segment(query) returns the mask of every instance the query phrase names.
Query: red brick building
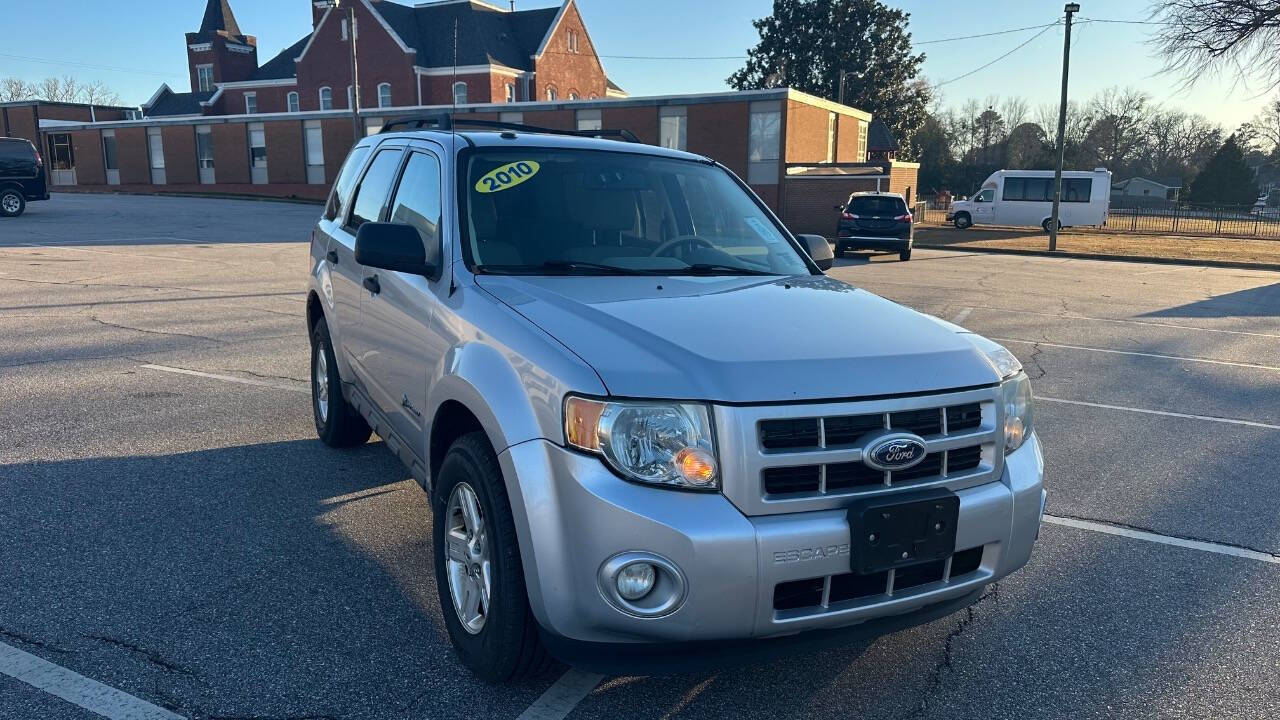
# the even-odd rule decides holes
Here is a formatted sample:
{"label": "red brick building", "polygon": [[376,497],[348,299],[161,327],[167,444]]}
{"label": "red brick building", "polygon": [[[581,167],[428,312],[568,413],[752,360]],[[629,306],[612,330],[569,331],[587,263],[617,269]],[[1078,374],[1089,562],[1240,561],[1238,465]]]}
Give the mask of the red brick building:
{"label": "red brick building", "polygon": [[208,116],[350,110],[355,95],[350,64],[351,42],[357,43],[360,109],[545,101],[549,102],[627,97],[625,92],[609,81],[574,0],[566,0],[558,7],[518,11],[475,0],[443,0],[408,6],[385,0],[353,0],[354,24],[349,21],[347,9],[335,9],[325,0],[311,0],[312,27],[309,33],[265,63],[259,63],[256,38],[241,31],[228,0],[209,0],[198,31],[186,34],[191,91],[178,93],[163,85],[143,108],[148,117]]}

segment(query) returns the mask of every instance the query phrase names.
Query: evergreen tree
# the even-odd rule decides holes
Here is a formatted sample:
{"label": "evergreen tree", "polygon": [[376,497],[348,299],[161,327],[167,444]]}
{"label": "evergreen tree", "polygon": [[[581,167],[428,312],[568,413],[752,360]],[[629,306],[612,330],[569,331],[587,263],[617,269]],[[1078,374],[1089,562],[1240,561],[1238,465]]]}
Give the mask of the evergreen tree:
{"label": "evergreen tree", "polygon": [[1239,206],[1253,206],[1258,196],[1258,189],[1254,181],[1254,172],[1247,164],[1236,137],[1232,135],[1210,159],[1191,185],[1188,199],[1194,203]]}
{"label": "evergreen tree", "polygon": [[930,89],[917,75],[926,56],[912,54],[909,14],[886,6],[878,0],[773,0],[773,15],[753,22],[760,35],[760,43],[750,51],[746,65],[730,77],[727,83],[740,90],[785,86],[834,101],[840,98],[841,70],[844,74],[844,103],[868,112],[886,122],[901,145],[901,154],[909,158],[918,157],[917,131],[925,124]]}

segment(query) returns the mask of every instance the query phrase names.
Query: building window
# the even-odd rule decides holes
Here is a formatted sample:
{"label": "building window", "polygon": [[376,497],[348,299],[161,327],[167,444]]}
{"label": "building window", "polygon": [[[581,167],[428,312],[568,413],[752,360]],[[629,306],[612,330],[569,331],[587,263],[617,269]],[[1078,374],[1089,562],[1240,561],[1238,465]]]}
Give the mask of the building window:
{"label": "building window", "polygon": [[455,82],[452,87],[453,103],[456,105],[463,105],[468,103],[468,87],[466,82]]}
{"label": "building window", "polygon": [[353,88],[350,84],[347,88],[347,109],[351,109],[355,107],[354,94]]}
{"label": "building window", "polygon": [[392,107],[392,89],[390,83],[383,83],[378,86],[378,107],[383,108],[387,108]]}
{"label": "building window", "polygon": [[287,96],[287,100],[288,112],[293,113],[300,112],[300,97],[298,92],[290,92]]}
{"label": "building window", "polygon": [[343,18],[340,24],[341,40],[345,42],[349,39],[349,33],[348,20],[345,18]]}
{"label": "building window", "polygon": [[829,113],[827,135],[827,146],[826,163],[832,163],[835,161],[836,149],[836,140],[837,114],[833,112]]}
{"label": "building window", "polygon": [[319,121],[306,121],[304,128],[304,135],[306,162],[308,169],[308,181],[314,184],[323,183],[324,175],[324,160],[322,127]]}
{"label": "building window", "polygon": [[328,87],[322,87],[319,91],[320,110],[333,110],[333,105],[332,90]]}
{"label": "building window", "polygon": [[547,87],[547,100],[553,102],[558,99],[558,93],[554,87]]}
{"label": "building window", "polygon": [[516,101],[516,89],[514,83],[505,83],[505,94],[506,102],[510,103]]}
{"label": "building window", "polygon": [[248,92],[244,94],[245,104],[245,110],[246,114],[256,114],[258,111],[258,107],[256,93]]}
{"label": "building window", "polygon": [[869,123],[866,121],[859,121],[858,126],[858,149],[857,162],[867,162],[868,156],[868,141]]}
{"label": "building window", "polygon": [[267,153],[264,127],[260,124],[253,124],[249,126],[249,140],[250,162],[251,168],[265,169],[267,166]]}
{"label": "building window", "polygon": [[567,44],[568,52],[573,53],[579,53],[579,41],[578,43],[579,36],[576,30],[571,29],[567,31]]}
{"label": "building window", "polygon": [[687,150],[687,131],[688,127],[687,108],[683,107],[663,107],[659,109],[660,123],[660,147],[682,151]]}
{"label": "building window", "polygon": [[211,135],[211,127],[207,126],[198,126],[196,129],[196,138],[197,164],[200,169],[214,169],[214,160]]}
{"label": "building window", "polygon": [[748,183],[777,184],[779,177],[779,166],[781,143],[781,104],[775,101],[751,103],[749,131],[749,162]]}
{"label": "building window", "polygon": [[576,101],[580,99],[579,94],[575,91],[570,91],[568,95],[568,100],[572,101]]}
{"label": "building window", "polygon": [[200,65],[196,67],[197,75],[197,84],[199,92],[208,92],[214,89],[213,65]]}
{"label": "building window", "polygon": [[102,141],[103,147],[104,165],[106,170],[118,170],[117,147],[114,131],[103,131]]}
{"label": "building window", "polygon": [[163,170],[165,167],[165,161],[163,147],[163,142],[160,128],[153,128],[147,130],[151,168],[154,170]]}
{"label": "building window", "polygon": [[601,110],[582,110],[577,112],[577,130],[600,130],[603,128],[602,121]]}
{"label": "building window", "polygon": [[55,170],[72,170],[74,166],[74,159],[71,142],[71,136],[67,134],[54,134],[49,136],[50,169]]}
{"label": "building window", "polygon": [[503,112],[499,114],[499,122],[514,124],[523,124],[524,120],[522,112]]}

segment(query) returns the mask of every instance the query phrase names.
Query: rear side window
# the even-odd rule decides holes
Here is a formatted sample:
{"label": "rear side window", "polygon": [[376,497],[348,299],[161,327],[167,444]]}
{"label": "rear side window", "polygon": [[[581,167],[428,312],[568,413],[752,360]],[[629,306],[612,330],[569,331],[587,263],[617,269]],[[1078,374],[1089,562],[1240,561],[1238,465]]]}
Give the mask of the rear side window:
{"label": "rear side window", "polygon": [[907,214],[905,203],[901,198],[876,196],[851,197],[847,211],[856,215],[876,215],[895,216]]}
{"label": "rear side window", "polygon": [[332,220],[342,217],[359,172],[369,152],[369,147],[358,147],[352,150],[344,164],[337,180],[325,214],[326,219]]}
{"label": "rear side window", "polygon": [[29,143],[25,142],[4,141],[0,143],[0,158],[8,160],[17,160],[34,161],[35,154],[34,149]]}
{"label": "rear side window", "polygon": [[377,222],[380,216],[394,182],[403,152],[400,148],[380,151],[375,157],[359,186],[352,201],[352,212],[347,227],[353,232],[366,222]]}

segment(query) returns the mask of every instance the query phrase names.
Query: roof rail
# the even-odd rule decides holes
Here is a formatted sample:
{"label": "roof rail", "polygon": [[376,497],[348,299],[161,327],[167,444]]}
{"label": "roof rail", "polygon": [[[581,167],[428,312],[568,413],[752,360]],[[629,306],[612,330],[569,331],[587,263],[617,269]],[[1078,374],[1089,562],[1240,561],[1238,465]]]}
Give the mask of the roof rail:
{"label": "roof rail", "polygon": [[624,129],[574,130],[556,129],[513,123],[473,119],[443,113],[445,114],[424,115],[388,121],[383,126],[379,133],[393,132],[398,128],[411,129],[422,129],[427,128],[446,131],[455,129],[460,126],[543,134],[606,139],[618,139],[632,143],[642,143],[632,131]]}

